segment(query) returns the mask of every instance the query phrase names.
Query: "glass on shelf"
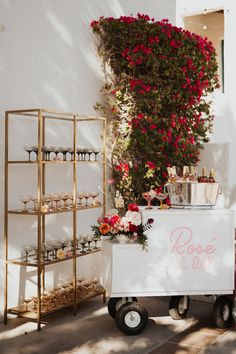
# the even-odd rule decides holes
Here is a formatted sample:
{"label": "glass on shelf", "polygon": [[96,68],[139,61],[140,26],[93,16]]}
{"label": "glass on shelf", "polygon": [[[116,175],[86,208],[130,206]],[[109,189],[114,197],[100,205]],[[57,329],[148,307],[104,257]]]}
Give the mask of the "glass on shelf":
{"label": "glass on shelf", "polygon": [[98,201],[97,196],[98,198],[99,192],[100,191],[94,191],[92,192],[91,193],[91,197],[93,198],[92,203],[93,206],[95,206],[99,204]]}
{"label": "glass on shelf", "polygon": [[93,240],[93,235],[89,234],[85,236],[87,237],[86,238],[88,245],[88,247],[87,252],[91,252],[92,251],[91,247],[91,243]]}
{"label": "glass on shelf", "polygon": [[31,154],[33,150],[32,151],[32,146],[25,146],[23,147],[26,152],[28,152],[29,156],[29,159],[27,160],[31,161]]}
{"label": "glass on shelf", "polygon": [[25,195],[24,196],[20,196],[19,198],[21,202],[22,202],[24,206],[23,210],[24,212],[28,212],[29,210],[27,208],[27,204],[31,201],[32,197],[33,196]]}
{"label": "glass on shelf", "polygon": [[34,146],[31,146],[32,151],[34,152],[36,156],[36,160],[38,160],[38,146],[36,145],[32,145]]}
{"label": "glass on shelf", "polygon": [[97,148],[92,148],[91,151],[94,155],[94,161],[97,161],[97,157],[100,152],[101,151]]}
{"label": "glass on shelf", "polygon": [[88,201],[88,200],[91,196],[91,193],[89,192],[85,192],[84,195],[85,201],[86,199],[85,206],[89,206]]}
{"label": "glass on shelf", "polygon": [[23,300],[25,304],[25,310],[26,312],[30,309],[28,309],[28,305],[32,300],[32,298],[26,298]]}

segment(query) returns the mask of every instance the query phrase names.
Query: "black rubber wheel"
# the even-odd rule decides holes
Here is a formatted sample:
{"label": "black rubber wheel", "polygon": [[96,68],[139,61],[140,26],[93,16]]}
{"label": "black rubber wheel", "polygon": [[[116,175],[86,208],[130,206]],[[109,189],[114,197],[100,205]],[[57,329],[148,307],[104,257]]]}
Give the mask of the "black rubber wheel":
{"label": "black rubber wheel", "polygon": [[228,297],[224,296],[218,296],[214,304],[213,311],[213,313],[214,321],[217,327],[222,329],[227,328],[231,325],[233,319],[232,312],[232,303]]}
{"label": "black rubber wheel", "polygon": [[[123,299],[120,297],[112,297],[114,298],[109,298],[107,305],[108,311],[111,317],[115,319],[116,317],[117,307],[117,303]],[[137,302],[137,298],[136,297],[132,297],[132,301],[135,302]],[[126,300],[127,302],[129,298],[126,298]]]}
{"label": "black rubber wheel", "polygon": [[128,302],[124,304],[117,310],[116,319],[116,323],[119,329],[124,333],[128,335],[136,335],[142,332],[145,328],[147,324],[148,320],[148,315],[147,311],[142,304],[141,304],[137,302]]}
{"label": "black rubber wheel", "polygon": [[232,308],[232,316],[235,323],[236,323],[236,304],[234,301]]}
{"label": "black rubber wheel", "polygon": [[169,307],[169,314],[173,320],[179,320],[185,318],[187,314],[187,312],[189,308],[189,298],[187,295],[187,308],[185,308],[183,307],[184,301],[184,296],[173,296],[170,298]]}

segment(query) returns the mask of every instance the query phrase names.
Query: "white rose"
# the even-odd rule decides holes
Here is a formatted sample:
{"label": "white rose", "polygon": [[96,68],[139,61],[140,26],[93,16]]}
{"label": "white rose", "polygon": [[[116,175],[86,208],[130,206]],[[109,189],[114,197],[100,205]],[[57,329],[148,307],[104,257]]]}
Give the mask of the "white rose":
{"label": "white rose", "polygon": [[129,219],[125,216],[126,217],[122,217],[120,224],[120,229],[124,228],[122,229],[125,231],[129,231]]}
{"label": "white rose", "polygon": [[140,225],[142,221],[141,214],[139,212],[133,211],[127,211],[126,214],[127,219],[128,217],[128,221],[132,223],[133,225],[138,226]]}
{"label": "white rose", "polygon": [[110,209],[110,210],[106,212],[105,217],[110,218],[113,216],[118,214],[118,210],[113,208],[114,209]]}

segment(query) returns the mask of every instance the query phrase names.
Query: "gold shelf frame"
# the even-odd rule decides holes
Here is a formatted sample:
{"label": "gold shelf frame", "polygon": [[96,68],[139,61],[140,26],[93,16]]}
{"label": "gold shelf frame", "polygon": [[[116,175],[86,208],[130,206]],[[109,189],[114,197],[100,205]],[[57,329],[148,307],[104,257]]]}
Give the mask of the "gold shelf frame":
{"label": "gold shelf frame", "polygon": [[[102,208],[104,214],[106,210],[106,118],[89,115],[82,115],[78,113],[71,113],[38,108],[36,109],[11,110],[5,111],[5,148],[4,193],[4,252],[5,256],[4,275],[4,324],[7,324],[7,313],[13,313],[19,316],[33,318],[23,314],[19,307],[12,309],[8,309],[8,265],[12,264],[37,267],[37,289],[38,305],[37,314],[34,313],[34,319],[37,320],[37,329],[41,330],[41,317],[49,312],[42,313],[41,296],[45,287],[45,267],[51,265],[72,259],[73,265],[73,275],[74,297],[73,303],[68,304],[59,307],[50,312],[54,312],[63,307],[73,306],[73,311],[75,315],[77,311],[77,305],[82,301],[77,299],[76,284],[77,265],[76,261],[79,257],[96,253],[98,249],[85,254],[76,254],[76,238],[77,212],[81,210],[86,210],[98,208]],[[92,122],[96,121],[102,123],[102,161],[78,161],[75,159],[71,161],[46,161],[42,159],[42,154],[39,152],[37,161],[9,160],[9,126],[10,118],[15,119],[22,116],[34,118],[38,120],[38,151],[41,151],[41,147],[45,144],[45,128],[47,119],[63,121],[70,121],[73,125],[73,142],[74,156],[76,156],[77,146],[77,128],[80,122]],[[23,212],[19,210],[9,210],[8,203],[8,187],[9,166],[16,164],[28,164],[37,165],[37,171],[38,179],[37,183],[39,206],[39,210],[35,212]],[[73,212],[73,244],[74,253],[71,257],[67,257],[63,259],[47,262],[43,262],[41,257],[42,251],[42,244],[45,240],[45,216],[63,212]],[[41,211],[42,203],[42,195],[45,194],[45,167],[52,164],[72,164],[73,172],[73,207],[69,209],[44,213]],[[8,259],[8,219],[10,214],[37,216],[37,264],[30,264],[19,259]],[[102,189],[103,195],[102,205],[77,207],[76,202],[77,180],[77,164],[96,164],[102,165],[103,175],[102,179],[103,185]],[[81,300],[89,299],[94,296],[103,295],[103,301],[105,301],[105,290],[87,297]]]}

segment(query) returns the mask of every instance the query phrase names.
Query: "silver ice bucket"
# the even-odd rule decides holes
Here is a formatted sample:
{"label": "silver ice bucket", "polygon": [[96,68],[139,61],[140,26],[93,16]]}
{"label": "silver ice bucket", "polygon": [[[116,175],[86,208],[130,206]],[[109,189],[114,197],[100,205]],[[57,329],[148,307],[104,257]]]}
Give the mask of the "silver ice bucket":
{"label": "silver ice bucket", "polygon": [[176,183],[170,183],[166,185],[166,187],[170,200],[171,206],[175,206],[190,207],[194,208],[195,207],[211,207],[215,206],[217,199],[218,195],[220,192],[220,183],[186,183],[178,182]]}

